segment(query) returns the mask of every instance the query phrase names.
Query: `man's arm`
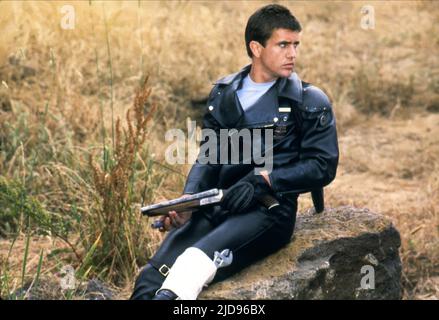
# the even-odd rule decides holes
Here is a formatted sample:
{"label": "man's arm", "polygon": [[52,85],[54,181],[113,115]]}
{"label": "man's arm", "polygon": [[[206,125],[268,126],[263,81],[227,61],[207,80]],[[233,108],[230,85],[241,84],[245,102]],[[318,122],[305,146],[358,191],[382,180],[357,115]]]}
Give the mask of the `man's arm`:
{"label": "man's arm", "polygon": [[221,165],[219,161],[219,124],[208,111],[203,118],[203,122],[202,129],[211,129],[216,135],[217,145],[216,153],[217,151],[216,163],[200,163],[199,158],[209,159],[209,152],[213,151],[208,148],[204,153],[202,146],[209,141],[204,137],[200,144],[200,153],[196,161],[189,172],[183,192],[183,194],[191,194],[200,192],[217,187],[220,169]]}
{"label": "man's arm", "polygon": [[260,175],[256,175],[252,172],[240,180],[249,182],[258,187],[261,193],[266,192],[268,185],[275,193],[303,193],[322,188],[327,185],[335,178],[339,155],[335,118],[328,98],[320,89],[313,87],[313,92],[309,93],[305,100],[306,104],[300,107],[302,121],[301,126],[301,141],[299,155],[299,161],[281,166],[276,166],[276,154],[274,154],[274,166],[272,172],[266,172],[262,171]]}
{"label": "man's arm", "polygon": [[283,193],[283,192],[302,193],[321,188],[329,184],[335,177],[338,164],[339,154],[335,117],[328,99],[325,105],[322,106],[323,110],[317,112],[301,111],[303,120],[301,132],[302,136],[300,147],[299,160],[298,162],[293,163],[274,168],[269,177],[272,189],[276,192]]}

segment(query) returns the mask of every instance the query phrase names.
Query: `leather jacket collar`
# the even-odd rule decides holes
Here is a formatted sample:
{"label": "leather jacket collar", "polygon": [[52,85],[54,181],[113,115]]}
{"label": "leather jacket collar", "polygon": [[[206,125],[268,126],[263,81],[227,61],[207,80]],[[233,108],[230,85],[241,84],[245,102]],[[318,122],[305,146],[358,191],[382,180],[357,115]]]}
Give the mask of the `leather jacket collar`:
{"label": "leather jacket collar", "polygon": [[[278,96],[285,97],[298,102],[302,104],[302,82],[298,76],[294,71],[288,78],[279,78],[277,83],[278,89]],[[233,91],[236,91],[238,89],[242,79],[249,73],[251,68],[251,64],[246,66],[238,72],[227,76],[222,78],[215,82],[216,85],[224,85],[228,86],[231,85]]]}
{"label": "leather jacket collar", "polygon": [[[242,83],[242,79],[250,72],[251,65],[247,65],[243,69],[236,73],[227,76],[217,81],[211,95],[209,110],[211,114],[215,117],[220,124],[227,128],[234,128],[239,123],[243,124],[243,119],[244,113],[238,99],[236,92],[240,87]],[[290,77],[286,78],[279,78],[272,89],[275,90],[274,94],[279,98],[285,98],[296,101],[300,104],[302,103],[302,82],[296,73],[292,73]],[[253,122],[257,122],[261,125],[272,125],[274,120],[279,117],[276,110],[273,105],[273,110],[269,110],[270,114],[263,116],[259,116],[253,121],[244,121],[244,123],[249,124]]]}

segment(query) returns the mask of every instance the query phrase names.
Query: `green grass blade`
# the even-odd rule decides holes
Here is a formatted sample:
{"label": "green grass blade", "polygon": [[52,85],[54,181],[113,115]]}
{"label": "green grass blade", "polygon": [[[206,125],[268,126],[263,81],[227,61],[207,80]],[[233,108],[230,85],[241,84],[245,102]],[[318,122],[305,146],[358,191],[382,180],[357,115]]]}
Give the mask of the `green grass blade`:
{"label": "green grass blade", "polygon": [[30,234],[28,231],[26,238],[26,242],[24,255],[22,267],[21,282],[21,286],[23,289],[24,285],[25,278],[27,263],[28,256],[29,250],[30,238]]}
{"label": "green grass blade", "polygon": [[91,270],[87,270],[87,268],[91,262],[93,256],[99,243],[102,234],[101,232],[91,247],[88,251],[77,273],[77,277],[80,278],[84,278],[90,271]]}
{"label": "green grass blade", "polygon": [[39,278],[40,276],[41,270],[43,259],[43,249],[41,249],[40,252],[39,263],[38,261],[37,271],[36,275],[34,279],[34,285],[38,285]]}

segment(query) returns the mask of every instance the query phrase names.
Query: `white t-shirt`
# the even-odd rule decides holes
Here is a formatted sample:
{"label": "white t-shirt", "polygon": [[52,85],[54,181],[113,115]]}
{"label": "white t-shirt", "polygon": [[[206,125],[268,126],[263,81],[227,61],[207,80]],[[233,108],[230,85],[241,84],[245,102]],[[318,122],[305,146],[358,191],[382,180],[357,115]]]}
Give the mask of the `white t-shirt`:
{"label": "white t-shirt", "polygon": [[269,90],[276,81],[276,80],[270,81],[272,82],[257,83],[252,80],[249,74],[243,79],[242,87],[237,91],[238,98],[244,111],[248,110],[252,105],[254,105],[257,100]]}

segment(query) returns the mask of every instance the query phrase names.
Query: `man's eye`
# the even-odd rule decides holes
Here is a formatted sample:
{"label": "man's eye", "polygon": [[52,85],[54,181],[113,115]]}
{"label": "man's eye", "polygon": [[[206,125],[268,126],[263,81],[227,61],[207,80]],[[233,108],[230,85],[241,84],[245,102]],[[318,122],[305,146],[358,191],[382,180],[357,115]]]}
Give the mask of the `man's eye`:
{"label": "man's eye", "polygon": [[282,42],[279,46],[282,48],[286,48],[287,46],[287,44],[283,43]]}

